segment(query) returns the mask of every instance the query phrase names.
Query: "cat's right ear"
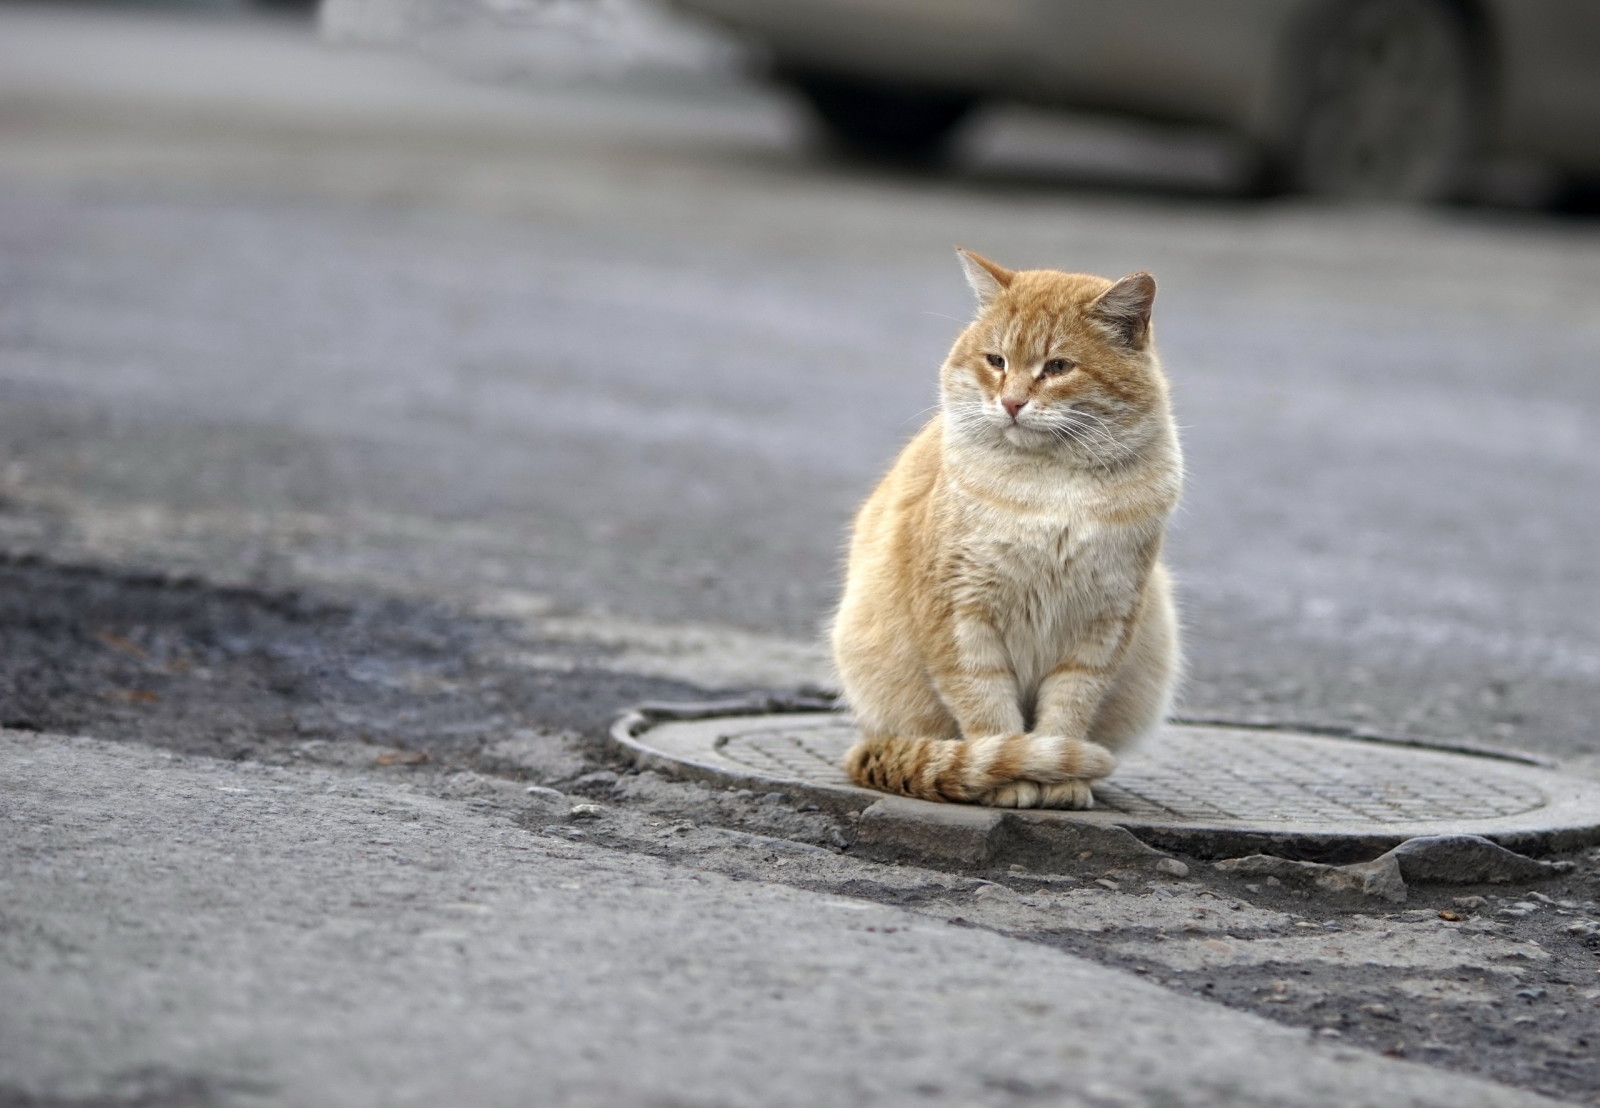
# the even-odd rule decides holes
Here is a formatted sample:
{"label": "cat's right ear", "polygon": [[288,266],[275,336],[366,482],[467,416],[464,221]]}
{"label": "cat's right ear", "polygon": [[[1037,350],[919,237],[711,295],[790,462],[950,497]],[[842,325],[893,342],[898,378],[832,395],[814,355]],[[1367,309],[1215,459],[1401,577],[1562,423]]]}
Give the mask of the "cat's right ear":
{"label": "cat's right ear", "polygon": [[957,247],[957,253],[969,284],[977,296],[981,305],[987,307],[1012,281],[1016,273],[971,251]]}

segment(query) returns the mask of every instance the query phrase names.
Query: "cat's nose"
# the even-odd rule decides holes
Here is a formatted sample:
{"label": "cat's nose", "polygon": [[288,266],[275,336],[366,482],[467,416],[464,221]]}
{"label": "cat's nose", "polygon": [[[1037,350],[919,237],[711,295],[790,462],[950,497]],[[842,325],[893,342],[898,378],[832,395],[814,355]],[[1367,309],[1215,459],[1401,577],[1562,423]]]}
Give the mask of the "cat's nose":
{"label": "cat's nose", "polygon": [[1026,398],[1019,400],[1015,400],[1007,398],[1003,398],[1001,402],[1008,415],[1015,421],[1020,410],[1029,402]]}

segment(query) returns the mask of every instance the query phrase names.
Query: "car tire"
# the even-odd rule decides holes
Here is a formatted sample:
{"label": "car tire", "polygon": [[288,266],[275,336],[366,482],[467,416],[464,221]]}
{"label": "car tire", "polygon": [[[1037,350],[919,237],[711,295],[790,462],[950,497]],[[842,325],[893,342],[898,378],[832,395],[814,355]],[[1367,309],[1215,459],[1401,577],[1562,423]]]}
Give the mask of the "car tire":
{"label": "car tire", "polygon": [[956,133],[977,102],[975,97],[964,93],[894,85],[862,78],[808,69],[780,67],[780,79],[798,91],[833,152],[858,160],[905,166],[931,166],[946,160]]}
{"label": "car tire", "polygon": [[1263,167],[1265,189],[1373,201],[1433,202],[1459,199],[1466,190],[1485,121],[1484,67],[1469,26],[1445,0],[1348,0],[1329,6],[1307,24],[1286,64],[1277,141],[1270,145]]}

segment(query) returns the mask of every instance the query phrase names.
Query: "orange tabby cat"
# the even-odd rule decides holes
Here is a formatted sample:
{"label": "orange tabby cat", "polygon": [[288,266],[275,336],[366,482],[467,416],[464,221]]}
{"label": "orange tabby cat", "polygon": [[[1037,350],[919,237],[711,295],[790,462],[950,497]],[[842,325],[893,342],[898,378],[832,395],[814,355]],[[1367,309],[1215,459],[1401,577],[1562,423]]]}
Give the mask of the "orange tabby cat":
{"label": "orange tabby cat", "polygon": [[915,797],[1010,807],[1091,808],[1090,783],[1113,771],[1113,752],[1158,725],[1168,708],[1180,664],[1170,578],[1160,559],[1165,524],[1181,493],[1182,458],[1149,325],[1155,282],[1142,271],[1117,281],[1047,270],[1013,272],[968,251],[959,254],[980,304],[977,317],[958,338],[941,371],[941,412],[913,439],[856,516],[844,593],[831,633],[837,669],[863,735],[845,757],[849,776],[860,785]]}

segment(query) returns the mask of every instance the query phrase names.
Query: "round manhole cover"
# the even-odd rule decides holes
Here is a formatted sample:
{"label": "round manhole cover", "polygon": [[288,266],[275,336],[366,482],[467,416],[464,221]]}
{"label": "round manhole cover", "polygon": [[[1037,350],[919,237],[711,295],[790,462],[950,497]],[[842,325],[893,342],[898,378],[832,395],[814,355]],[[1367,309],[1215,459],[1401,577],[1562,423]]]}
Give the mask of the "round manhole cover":
{"label": "round manhole cover", "polygon": [[[1174,724],[1123,757],[1115,775],[1095,788],[1097,806],[1093,811],[1041,813],[1035,816],[1122,826],[1144,839],[1206,855],[1272,846],[1279,851],[1300,839],[1304,853],[1326,853],[1328,847],[1384,848],[1418,835],[1479,834],[1514,848],[1542,852],[1600,840],[1600,786],[1505,757],[1279,731]],[[797,791],[870,805],[880,794],[851,785],[839,764],[857,732],[846,716],[826,713],[733,717],[666,723],[644,730],[620,724],[615,737],[639,760],[660,768],[730,785]]]}

